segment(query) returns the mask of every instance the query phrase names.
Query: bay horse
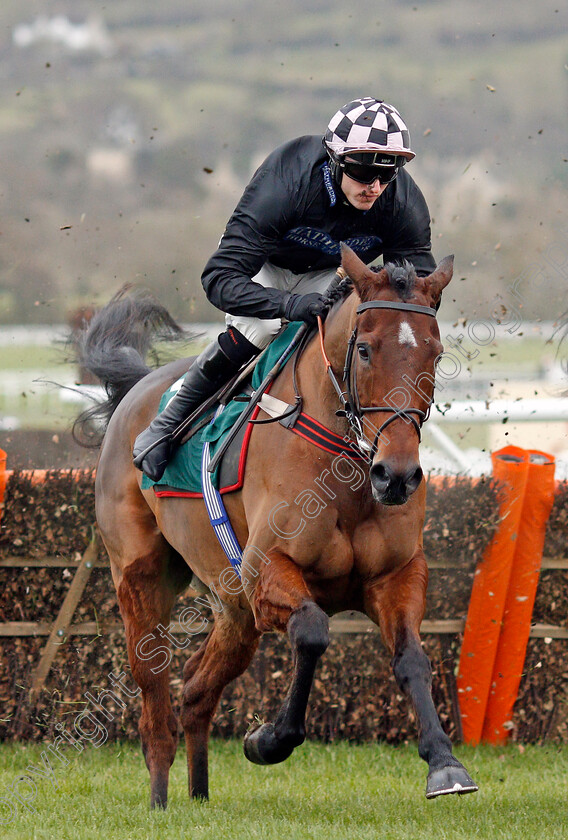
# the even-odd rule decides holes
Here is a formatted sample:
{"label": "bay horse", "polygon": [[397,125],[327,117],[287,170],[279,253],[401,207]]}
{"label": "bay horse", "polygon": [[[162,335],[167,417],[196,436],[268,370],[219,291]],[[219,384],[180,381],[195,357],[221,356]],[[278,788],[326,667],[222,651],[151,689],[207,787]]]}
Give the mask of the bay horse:
{"label": "bay horse", "polygon": [[[451,742],[441,727],[431,696],[431,666],[420,644],[419,631],[425,608],[428,571],[422,545],[426,487],[419,461],[420,427],[432,403],[436,362],[443,350],[435,316],[441,293],[452,277],[453,257],[446,257],[429,277],[418,279],[410,265],[371,270],[351,251],[343,246],[342,263],[353,287],[329,312],[319,340],[312,336],[294,365],[287,364],[271,389],[271,395],[290,403],[299,390],[305,412],[344,440],[358,438],[358,452],[366,451],[366,470],[342,455],[340,471],[334,456],[277,423],[253,426],[242,490],[224,496],[227,511],[244,554],[242,580],[227,586],[228,561],[215,536],[202,499],[158,498],[152,489],[141,489],[142,474],[132,466],[133,441],[155,416],[162,393],[186,371],[191,360],[179,360],[150,371],[140,354],[146,327],[166,312],[156,303],[137,313],[135,301],[113,300],[91,322],[84,337],[82,364],[103,379],[109,397],[101,409],[108,420],[96,472],[96,517],[108,553],[125,629],[132,675],[141,690],[142,707],[139,730],[151,784],[151,806],[166,807],[169,771],[176,752],[179,725],[171,705],[166,649],[168,624],[177,595],[195,582],[220,599],[211,631],[185,665],[181,719],[186,741],[190,797],[208,798],[208,743],[211,720],[224,687],[248,668],[262,633],[274,631],[288,635],[294,666],[290,686],[275,720],[250,729],[243,742],[246,758],[261,765],[284,761],[304,740],[306,709],[316,665],[329,643],[328,616],[347,609],[364,612],[380,629],[398,684],[414,705],[418,726],[418,752],[428,765],[426,797],[474,791],[478,788],[452,752]],[[344,367],[346,382],[339,384]]]}

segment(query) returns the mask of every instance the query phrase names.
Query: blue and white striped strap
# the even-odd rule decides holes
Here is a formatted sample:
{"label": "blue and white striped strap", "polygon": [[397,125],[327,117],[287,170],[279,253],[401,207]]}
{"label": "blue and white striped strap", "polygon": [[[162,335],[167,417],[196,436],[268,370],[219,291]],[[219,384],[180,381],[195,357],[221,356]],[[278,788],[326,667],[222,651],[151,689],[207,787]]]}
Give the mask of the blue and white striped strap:
{"label": "blue and white striped strap", "polygon": [[[210,442],[205,442],[203,446],[201,465],[201,482],[204,501],[213,528],[219,541],[229,561],[239,577],[241,576],[242,551],[235,535],[224,505],[221,495],[212,483],[212,475],[208,470],[210,459]],[[220,405],[212,418],[212,423],[224,407]]]}

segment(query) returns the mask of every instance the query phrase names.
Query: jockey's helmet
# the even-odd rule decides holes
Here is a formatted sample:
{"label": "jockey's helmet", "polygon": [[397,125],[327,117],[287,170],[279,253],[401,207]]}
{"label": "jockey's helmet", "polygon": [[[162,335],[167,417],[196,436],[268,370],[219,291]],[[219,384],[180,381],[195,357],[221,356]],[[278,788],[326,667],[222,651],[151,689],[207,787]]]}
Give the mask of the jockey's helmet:
{"label": "jockey's helmet", "polygon": [[[340,184],[343,171],[351,177],[364,183],[371,180],[374,166],[382,183],[387,183],[394,178],[400,167],[415,157],[410,147],[410,133],[397,109],[383,101],[370,97],[365,97],[351,101],[343,106],[331,119],[323,139],[323,143],[329,155],[331,171],[336,183]],[[348,160],[358,165],[350,167],[355,175],[350,174]],[[392,177],[388,176],[389,168],[392,173]],[[360,178],[356,177],[360,169]],[[364,170],[371,174],[365,175]]]}

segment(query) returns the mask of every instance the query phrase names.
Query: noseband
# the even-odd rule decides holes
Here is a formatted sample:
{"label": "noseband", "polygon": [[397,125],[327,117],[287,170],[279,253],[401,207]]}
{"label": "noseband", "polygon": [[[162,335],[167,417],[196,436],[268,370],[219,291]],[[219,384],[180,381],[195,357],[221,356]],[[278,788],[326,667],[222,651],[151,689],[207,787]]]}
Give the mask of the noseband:
{"label": "noseband", "polygon": [[[415,408],[401,409],[390,406],[361,406],[356,384],[353,360],[358,329],[356,325],[349,339],[342,378],[345,386],[342,390],[323,347],[323,324],[318,317],[320,332],[320,343],[329,376],[343,407],[335,413],[340,416],[344,416],[357,439],[359,447],[368,453],[370,462],[376,453],[380,436],[389,425],[400,417],[411,423],[421,440],[421,427],[429,415],[431,402],[426,412]],[[371,301],[359,305],[356,311],[358,315],[370,309],[385,309],[414,312],[436,318],[436,310],[430,307],[394,301]],[[390,415],[377,430],[372,445],[367,442],[364,432],[364,415],[369,412],[390,413]]]}

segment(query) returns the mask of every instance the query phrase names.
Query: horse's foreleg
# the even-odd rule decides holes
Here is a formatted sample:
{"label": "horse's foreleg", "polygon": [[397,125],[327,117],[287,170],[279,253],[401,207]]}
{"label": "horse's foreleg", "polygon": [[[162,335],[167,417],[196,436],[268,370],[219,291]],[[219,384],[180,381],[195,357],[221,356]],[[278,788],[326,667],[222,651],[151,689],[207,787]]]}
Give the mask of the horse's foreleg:
{"label": "horse's foreleg", "polygon": [[150,775],[151,791],[151,807],[166,807],[169,773],[169,769],[174,760],[178,739],[178,723],[171,706],[169,683],[169,644],[159,631],[158,625],[168,628],[171,610],[176,596],[175,587],[168,585],[165,573],[167,558],[160,551],[139,558],[124,569],[117,585],[118,601],[125,626],[129,659],[133,677],[142,692],[142,709],[139,725],[143,752]]}
{"label": "horse's foreleg", "polygon": [[211,720],[224,687],[246,670],[257,647],[259,635],[255,628],[252,614],[225,604],[223,613],[216,617],[214,628],[201,646],[187,662],[184,668],[184,685],[181,718],[185,734],[189,782],[190,797],[208,799],[208,743]]}
{"label": "horse's foreleg", "polygon": [[245,735],[244,749],[247,759],[258,764],[274,764],[284,760],[305,740],[305,718],[307,705],[317,662],[329,643],[328,617],[312,600],[300,570],[291,559],[281,554],[271,553],[269,565],[263,569],[255,594],[255,610],[257,625],[261,630],[287,631],[293,651],[294,673],[288,693],[274,723],[265,723]]}
{"label": "horse's foreleg", "polygon": [[419,754],[429,765],[426,794],[428,798],[451,793],[467,793],[476,791],[477,787],[465,769],[453,755],[451,743],[441,726],[431,695],[431,668],[429,660],[421,647],[419,631],[424,612],[428,572],[423,553],[419,552],[404,568],[368,585],[365,592],[365,610],[368,616],[380,626],[384,642],[393,655],[393,671],[398,684],[411,701],[415,710],[419,729]]}

